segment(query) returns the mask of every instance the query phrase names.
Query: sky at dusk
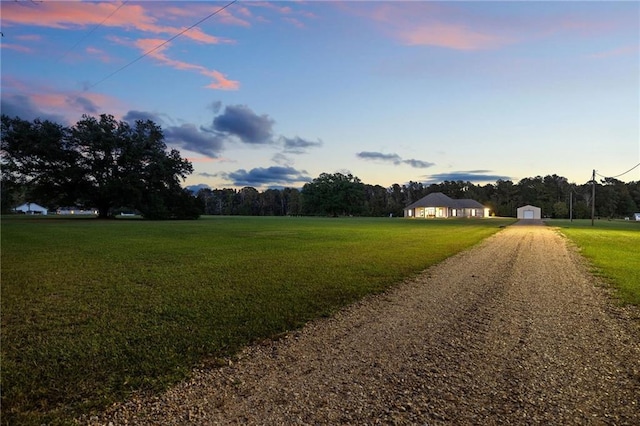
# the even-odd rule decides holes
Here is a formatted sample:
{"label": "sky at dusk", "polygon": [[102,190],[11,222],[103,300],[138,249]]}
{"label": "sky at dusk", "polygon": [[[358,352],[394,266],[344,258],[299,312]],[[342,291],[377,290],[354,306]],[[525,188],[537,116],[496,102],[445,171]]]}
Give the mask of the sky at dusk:
{"label": "sky at dusk", "polygon": [[[367,184],[389,186],[395,183],[462,180],[480,184],[556,173],[579,185],[588,181],[594,168],[602,176],[615,176],[640,163],[640,1],[466,1],[345,1],[231,2],[189,1],[18,1],[1,2],[1,113],[29,120],[46,119],[72,125],[84,115],[112,114],[119,120],[151,119],[163,127],[166,143],[191,161],[195,170],[184,184],[224,188],[251,186],[260,189],[302,186],[322,173],[351,173]],[[618,178],[624,181],[640,180],[640,167]]]}

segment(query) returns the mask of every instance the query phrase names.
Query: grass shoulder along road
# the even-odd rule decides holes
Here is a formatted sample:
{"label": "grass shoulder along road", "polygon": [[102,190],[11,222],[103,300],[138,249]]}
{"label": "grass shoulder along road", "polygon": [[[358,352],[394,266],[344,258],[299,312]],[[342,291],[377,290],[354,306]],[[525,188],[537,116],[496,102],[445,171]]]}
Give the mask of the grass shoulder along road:
{"label": "grass shoulder along road", "polygon": [[164,222],[117,220],[3,217],[1,225],[2,424],[65,424],[75,416],[102,409],[113,402],[124,399],[133,391],[158,391],[186,377],[193,366],[232,355],[245,345],[293,329],[316,317],[325,316],[367,294],[379,292],[486,238],[514,219],[459,220],[423,220],[346,218],[246,217],[205,217],[198,221]]}
{"label": "grass shoulder along road", "polygon": [[589,260],[594,268],[594,273],[600,276],[615,289],[619,298],[624,303],[640,305],[640,255],[637,251],[640,247],[640,222],[616,220],[615,221],[601,220],[595,221],[593,227],[590,220],[546,220],[547,225],[558,227],[560,231],[578,246],[581,254]]}

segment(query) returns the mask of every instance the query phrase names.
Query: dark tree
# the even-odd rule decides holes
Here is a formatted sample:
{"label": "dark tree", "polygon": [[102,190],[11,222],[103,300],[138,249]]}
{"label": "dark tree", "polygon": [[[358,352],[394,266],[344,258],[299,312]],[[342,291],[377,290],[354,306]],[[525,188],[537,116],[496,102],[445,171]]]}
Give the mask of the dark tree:
{"label": "dark tree", "polygon": [[365,201],[365,214],[368,216],[387,216],[394,213],[394,211],[389,209],[389,202],[390,194],[387,189],[379,185],[365,185],[366,200]]}
{"label": "dark tree", "polygon": [[255,188],[251,187],[244,187],[238,191],[236,195],[236,199],[238,200],[238,207],[237,214],[248,216],[259,215],[260,211],[260,194]]}
{"label": "dark tree", "polygon": [[457,199],[467,198],[467,190],[473,185],[469,182],[459,181],[443,181],[439,186],[439,191],[452,198]]}
{"label": "dark tree", "polygon": [[397,216],[403,216],[403,210],[406,206],[410,204],[407,200],[405,190],[404,192],[403,187],[396,183],[388,188],[389,196],[388,203],[388,207],[390,212]]}
{"label": "dark tree", "polygon": [[281,191],[277,189],[268,189],[260,194],[260,216],[280,216],[284,214],[284,202]]}
{"label": "dark tree", "polygon": [[300,191],[294,188],[285,188],[282,192],[283,214],[288,215],[298,215],[302,214],[301,198]]}
{"label": "dark tree", "polygon": [[69,130],[61,125],[47,121],[36,120],[31,122],[2,115],[0,133],[1,139],[0,151],[2,155],[2,198],[3,210],[28,199],[49,206],[75,202],[77,184],[82,174],[78,164],[79,154],[69,146]]}
{"label": "dark tree", "polygon": [[2,142],[3,162],[8,165],[11,179],[26,184],[30,194],[48,194],[52,202],[74,204],[96,208],[101,218],[111,217],[115,208],[125,206],[137,209],[147,219],[195,218],[200,206],[196,199],[181,188],[180,181],[194,171],[190,162],[181,158],[177,150],[168,150],[161,128],[151,121],[137,121],[133,127],[126,122],[116,121],[112,115],[101,115],[99,119],[85,115],[75,126],[69,129],[53,123],[36,121],[31,123],[2,116]]}
{"label": "dark tree", "polygon": [[629,196],[633,202],[635,206],[634,212],[638,212],[640,208],[640,181],[633,181],[631,182],[630,182],[626,185],[629,193]]}
{"label": "dark tree", "polygon": [[302,191],[304,210],[306,214],[313,214],[334,216],[343,215],[359,215],[363,213],[365,195],[364,184],[356,177],[350,174],[346,175],[339,173],[331,174],[323,173],[317,178],[310,183],[305,184]]}
{"label": "dark tree", "polygon": [[495,189],[491,200],[494,206],[496,215],[508,217],[509,216],[516,216],[517,208],[522,204],[515,198],[518,198],[518,187],[510,180],[501,180],[501,179],[496,182]]}

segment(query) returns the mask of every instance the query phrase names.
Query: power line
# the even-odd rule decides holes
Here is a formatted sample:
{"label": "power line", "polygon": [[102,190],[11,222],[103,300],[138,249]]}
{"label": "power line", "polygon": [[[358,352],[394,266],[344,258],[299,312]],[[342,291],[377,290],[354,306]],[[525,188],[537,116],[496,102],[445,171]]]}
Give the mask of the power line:
{"label": "power line", "polygon": [[95,87],[113,76],[157,50],[170,42],[174,40],[183,34],[199,25],[224,10],[238,1],[239,0],[233,0],[211,13],[199,21],[166,40],[155,47],[147,51],[140,56],[116,70],[102,79],[96,83],[87,87],[85,90],[88,90]]}
{"label": "power line", "polygon": [[68,55],[71,51],[75,49],[79,44],[90,36],[94,31],[100,27],[112,16],[129,1],[125,0],[114,10],[105,18],[101,22],[95,26],[79,40],[56,61],[58,62]]}
{"label": "power line", "polygon": [[596,172],[594,173],[596,174],[600,177],[607,179],[608,178],[612,179],[615,178],[622,176],[632,171],[638,167],[640,166],[640,163],[638,163],[630,169],[622,173],[615,176],[605,176],[600,174]]}

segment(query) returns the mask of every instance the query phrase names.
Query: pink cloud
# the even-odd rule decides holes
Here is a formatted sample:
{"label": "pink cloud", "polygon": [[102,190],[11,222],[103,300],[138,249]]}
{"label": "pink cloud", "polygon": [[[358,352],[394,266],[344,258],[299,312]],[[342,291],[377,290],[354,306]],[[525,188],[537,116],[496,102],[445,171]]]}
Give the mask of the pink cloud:
{"label": "pink cloud", "polygon": [[[225,24],[245,27],[249,27],[251,26],[250,22],[246,19],[239,18],[238,16],[234,16],[231,12],[226,9],[220,12],[217,16],[219,21]],[[248,9],[242,8],[238,14],[243,14],[246,18],[251,16],[249,11],[247,15]]]}
{"label": "pink cloud", "polygon": [[506,40],[495,35],[485,34],[461,26],[444,24],[434,24],[401,31],[397,34],[398,38],[408,45],[426,45],[435,46],[459,50],[474,50],[495,48],[507,44]]}
{"label": "pink cloud", "polygon": [[17,39],[23,41],[39,41],[43,38],[39,35],[35,34],[30,34],[28,35],[19,35],[15,37]]}
{"label": "pink cloud", "polygon": [[225,75],[216,70],[210,70],[200,65],[177,60],[169,58],[164,52],[170,44],[166,44],[158,48],[164,41],[159,39],[139,39],[134,44],[144,53],[152,51],[147,55],[164,64],[179,70],[186,70],[195,71],[214,80],[213,82],[205,86],[206,88],[222,90],[238,90],[240,85],[238,81],[227,79]]}
{"label": "pink cloud", "polygon": [[215,80],[214,82],[206,86],[206,88],[223,90],[238,90],[240,85],[238,81],[231,80],[227,79],[225,75],[215,70],[209,70],[211,71],[202,72],[203,75],[207,75]]}
{"label": "pink cloud", "polygon": [[220,22],[229,25],[233,25],[247,27],[251,25],[249,21],[238,17],[235,15],[241,15],[247,18],[251,17],[251,13],[247,14],[247,7],[235,8],[220,9],[223,5],[219,3],[213,4],[204,3],[190,3],[188,7],[181,7],[171,6],[158,9],[154,9],[156,16],[164,21],[170,20],[174,21],[180,18],[187,18],[195,22],[212,13],[218,12],[210,19],[215,22]]}
{"label": "pink cloud", "polygon": [[32,84],[28,84],[21,80],[10,75],[4,74],[2,77],[2,88],[5,92],[9,91],[10,92],[29,92]]}
{"label": "pink cloud", "polygon": [[101,61],[105,63],[109,63],[113,62],[113,58],[105,52],[102,50],[95,48],[91,47],[87,47],[85,50],[88,54],[96,57]]}
{"label": "pink cloud", "polygon": [[[127,29],[132,29],[155,34],[175,35],[188,27],[181,27],[161,25],[156,17],[152,16],[153,11],[160,3],[154,3],[149,7],[143,3],[135,4],[127,3],[123,5],[119,2],[42,2],[35,4],[24,2],[8,2],[2,8],[3,24],[9,26],[16,24],[65,29],[69,28],[90,26],[100,24],[105,27],[115,27]],[[229,41],[204,33],[200,28],[196,27],[184,33],[183,36],[202,43],[215,44]],[[119,5],[120,9],[113,13]]]}
{"label": "pink cloud", "polygon": [[[66,29],[99,25],[156,34],[164,37],[138,39],[133,45],[145,53],[155,48],[166,40],[165,35],[175,36],[185,30],[181,36],[201,43],[211,44],[228,43],[233,41],[207,34],[198,26],[185,31],[187,26],[166,25],[166,21],[187,20],[191,26],[195,17],[202,18],[203,14],[219,10],[220,5],[203,4],[193,4],[189,8],[173,6],[169,3],[162,3],[84,2],[45,2],[34,4],[23,2],[14,2],[3,5],[3,24],[8,26],[15,25],[26,25]],[[220,71],[208,69],[200,65],[173,59],[166,55],[166,45],[151,52],[149,56],[164,64],[180,70],[196,71],[214,80],[207,88],[227,90],[235,90],[239,88],[239,82],[226,78]],[[229,11],[223,10],[218,15],[219,21],[239,25],[250,25],[247,21],[235,17]],[[85,52],[97,57],[105,63],[113,60],[103,51],[90,47]],[[117,38],[108,36],[107,38],[121,44],[132,46],[131,42],[121,37]],[[27,50],[14,45],[4,45],[10,48],[27,52]]]}
{"label": "pink cloud", "polygon": [[56,117],[70,123],[77,121],[84,114],[97,115],[105,113],[122,116],[129,108],[115,98],[103,94],[78,90],[61,90],[47,85],[28,83],[8,75],[2,75],[3,107],[8,109],[7,113],[15,114],[26,119],[32,119],[38,117]]}
{"label": "pink cloud", "polygon": [[[294,7],[288,5],[286,6],[281,6],[280,4],[268,1],[260,1],[258,2],[247,2],[242,4],[247,6],[242,8],[238,13],[246,17],[253,17],[253,14],[249,8],[256,9],[260,9],[280,15],[284,16],[283,20],[290,23],[299,28],[305,27],[304,19],[313,19],[318,17],[315,14],[298,8],[305,3],[296,3]],[[253,19],[260,22],[271,22],[271,20],[263,16],[258,16]]]}
{"label": "pink cloud", "polygon": [[275,3],[268,1],[260,1],[258,2],[251,2],[250,5],[252,7],[257,7],[269,9],[277,12],[281,14],[288,14],[292,13],[292,8],[289,6],[281,6]]}
{"label": "pink cloud", "polygon": [[241,7],[237,9],[238,14],[243,16],[246,18],[250,18],[252,15],[251,11],[246,7]]}
{"label": "pink cloud", "polygon": [[631,46],[625,46],[601,52],[595,53],[589,56],[590,58],[597,59],[601,59],[619,56],[634,55],[638,55],[640,49],[640,45],[633,45]]}
{"label": "pink cloud", "polygon": [[[534,13],[529,17],[521,13],[510,12],[497,14],[479,13],[475,7],[468,8],[466,3],[417,1],[415,2],[347,2],[331,3],[344,13],[367,20],[380,32],[389,36],[404,44],[416,46],[434,46],[458,50],[470,50],[495,49],[525,41],[535,41],[551,37],[570,37],[591,38],[606,34],[612,34],[625,29],[637,29],[637,14],[622,15],[614,12],[597,15],[584,11],[577,10],[569,13],[562,7],[562,11],[555,13]],[[534,6],[531,11],[536,12],[540,10]]]}
{"label": "pink cloud", "polygon": [[66,106],[66,102],[67,96],[60,93],[36,93],[31,95],[30,97],[39,108],[46,110],[53,110],[58,111]]}
{"label": "pink cloud", "polygon": [[115,114],[119,111],[124,110],[118,101],[106,95],[100,93],[73,90],[69,91],[52,91],[41,93],[34,93],[30,94],[30,98],[34,101],[39,108],[50,111],[61,112],[71,115],[80,115],[86,113],[92,115],[97,115],[103,113]]}
{"label": "pink cloud", "polygon": [[222,162],[222,158],[202,157],[187,157],[186,159],[191,162],[194,163],[205,163]]}
{"label": "pink cloud", "polygon": [[459,50],[473,50],[497,48],[512,42],[510,38],[498,33],[493,26],[478,20],[461,19],[445,6],[439,3],[423,2],[401,2],[397,3],[385,3],[371,7],[361,8],[357,6],[353,8],[342,8],[348,12],[367,18],[378,24],[379,28],[404,44],[416,46],[433,46]]}
{"label": "pink cloud", "polygon": [[32,53],[33,51],[32,49],[25,46],[13,44],[2,43],[0,46],[3,49],[8,49],[13,50],[24,53]]}
{"label": "pink cloud", "polygon": [[291,24],[298,28],[304,28],[305,26],[306,25],[299,20],[295,18],[289,17],[284,17],[283,20],[290,23]]}

